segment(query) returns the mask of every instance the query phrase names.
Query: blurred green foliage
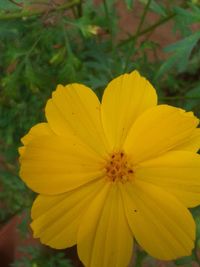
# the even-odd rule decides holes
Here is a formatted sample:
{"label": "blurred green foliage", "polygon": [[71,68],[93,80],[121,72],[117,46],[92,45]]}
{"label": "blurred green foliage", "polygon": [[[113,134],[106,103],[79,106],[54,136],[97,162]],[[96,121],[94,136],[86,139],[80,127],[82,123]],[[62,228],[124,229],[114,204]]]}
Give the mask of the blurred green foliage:
{"label": "blurred green foliage", "polygon": [[[18,169],[18,154],[17,149],[20,145],[20,138],[35,124],[44,120],[44,111],[45,103],[58,83],[65,84],[73,82],[81,82],[91,87],[100,99],[108,81],[122,73],[137,69],[144,75],[153,82],[159,95],[160,102],[168,103],[191,110],[200,116],[200,31],[200,2],[192,0],[182,1],[168,1],[146,0],[136,1],[124,0],[124,5],[128,8],[123,12],[133,12],[139,1],[143,8],[141,18],[135,31],[122,38],[122,34],[118,23],[120,18],[117,12],[115,0],[102,0],[97,7],[92,0],[82,1],[58,1],[47,0],[35,1],[27,0],[19,1],[0,0],[0,6],[0,159],[0,200],[3,207],[0,211],[0,221],[4,222],[14,215],[30,207],[33,195],[17,177]],[[33,267],[48,266],[70,266],[60,253],[53,256],[46,261],[38,248],[31,248],[32,261],[25,259],[17,262],[12,266],[29,266]],[[180,39],[175,43],[169,43],[164,49],[162,57],[158,56],[160,45],[149,38],[154,31],[169,21],[172,21],[171,35],[178,34]],[[192,256],[176,261],[176,265],[184,264],[191,267],[191,262],[198,259],[195,249]],[[199,247],[200,239],[200,231],[199,210],[195,208],[194,213],[197,223],[197,229],[198,237],[196,247]],[[146,23],[149,11],[157,14],[157,20]],[[138,253],[139,265],[146,255]],[[153,59],[148,56],[154,54]]]}
{"label": "blurred green foliage", "polygon": [[15,263],[11,264],[11,267],[59,267],[72,267],[70,260],[66,259],[65,255],[63,252],[53,253],[52,250],[48,251],[49,250],[41,250],[41,247],[35,246],[30,246],[22,248],[21,249],[21,253],[23,253],[27,255],[31,255],[31,258],[27,256],[22,258],[24,259],[20,260],[16,260]]}

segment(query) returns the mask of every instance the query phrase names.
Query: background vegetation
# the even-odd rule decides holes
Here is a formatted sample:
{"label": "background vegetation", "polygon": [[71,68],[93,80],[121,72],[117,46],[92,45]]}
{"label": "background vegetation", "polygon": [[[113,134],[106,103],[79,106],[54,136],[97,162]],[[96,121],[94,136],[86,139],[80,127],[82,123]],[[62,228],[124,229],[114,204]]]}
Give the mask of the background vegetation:
{"label": "background vegetation", "polygon": [[[159,95],[159,101],[194,111],[196,115],[200,115],[200,1],[194,0],[171,1],[145,0],[136,1],[130,0],[119,1],[113,0],[94,1],[68,0],[17,0],[0,0],[0,7],[0,201],[1,205],[0,214],[0,225],[4,224],[16,214],[23,214],[23,219],[19,227],[24,239],[28,234],[28,214],[34,195],[25,186],[18,177],[18,154],[17,149],[20,145],[20,138],[35,124],[44,120],[44,105],[58,83],[65,84],[73,82],[80,82],[92,87],[100,99],[106,83],[119,74],[137,69],[153,83]],[[40,246],[23,246],[19,248],[28,256],[20,257],[13,263],[12,267],[79,266],[74,260],[71,264],[63,252],[48,251]],[[168,264],[168,266],[180,265],[189,266],[200,266],[199,248],[200,240],[200,210],[197,208],[192,210],[197,223],[197,233],[198,237],[193,255]],[[169,25],[166,35],[176,37],[173,43],[167,42],[164,49],[159,42],[154,40],[152,34],[165,24]],[[164,266],[154,260],[138,249],[135,261],[135,266]],[[119,27],[120,19],[118,3],[124,8],[123,13],[131,15],[133,20],[129,20],[129,27],[133,29],[126,32]],[[138,5],[140,6],[140,18],[134,24],[134,19]]]}

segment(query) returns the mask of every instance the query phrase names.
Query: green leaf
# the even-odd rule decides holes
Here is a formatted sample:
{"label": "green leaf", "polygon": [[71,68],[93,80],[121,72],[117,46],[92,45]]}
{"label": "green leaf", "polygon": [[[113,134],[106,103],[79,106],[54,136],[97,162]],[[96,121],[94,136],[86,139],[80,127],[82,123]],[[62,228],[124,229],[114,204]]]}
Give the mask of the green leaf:
{"label": "green leaf", "polygon": [[[154,12],[162,16],[166,16],[166,12],[164,7],[160,2],[159,4],[154,0],[152,0],[150,4],[150,9]],[[149,0],[140,0],[140,2],[146,5],[148,1]]]}
{"label": "green leaf", "polygon": [[176,265],[179,265],[177,266],[181,265],[190,264],[194,259],[193,255],[189,256],[183,257],[179,259],[174,261]]}
{"label": "green leaf", "polygon": [[49,62],[50,62],[50,64],[58,65],[59,64],[62,62],[64,57],[65,57],[66,53],[66,47],[63,47],[59,49],[51,58]]}
{"label": "green leaf", "polygon": [[[16,5],[10,1],[8,0],[1,0],[0,3],[0,9],[7,10],[14,10],[18,9],[17,10],[21,8],[22,7],[20,7],[17,5]],[[18,0],[15,0],[16,3],[20,3],[22,1]]]}
{"label": "green leaf", "polygon": [[185,106],[186,109],[189,110],[193,109],[196,105],[198,105],[199,102],[200,104],[200,82],[196,84],[195,87],[186,93],[186,97],[190,97],[188,98],[192,97],[191,98],[189,102],[188,100]]}
{"label": "green leaf", "polygon": [[166,12],[164,7],[160,2],[159,5],[156,1],[152,0],[151,2],[150,9],[156,13],[162,16],[166,16]]}
{"label": "green leaf", "polygon": [[164,48],[164,51],[167,52],[175,52],[188,48],[186,49],[191,50],[195,45],[200,38],[200,32],[198,32],[200,31],[196,32],[185,38],[179,41]]}
{"label": "green leaf", "polygon": [[199,23],[200,21],[200,8],[196,5],[195,5],[188,1],[187,5],[188,7],[189,8],[184,8],[176,6],[173,9],[173,10],[176,15],[174,18],[174,30],[180,32],[182,36],[187,36],[192,33],[192,30],[191,25],[195,23]]}
{"label": "green leaf", "polygon": [[200,22],[200,8],[198,6],[192,5],[191,4],[191,8],[189,9],[190,10],[179,7],[176,7],[178,6],[174,7],[174,9],[175,13],[183,19],[185,23],[189,24],[196,23]]}
{"label": "green leaf", "polygon": [[175,66],[175,62],[176,63],[178,59],[175,57],[171,57],[163,63],[160,67],[154,79],[157,80],[159,80],[161,76],[162,76],[171,69],[174,64]]}
{"label": "green leaf", "polygon": [[164,50],[165,52],[169,52],[173,54],[173,55],[166,60],[161,66],[155,78],[155,79],[159,79],[164,73],[169,71],[172,67],[176,67],[178,73],[184,72],[186,70],[189,60],[192,51],[195,46],[200,38],[200,32],[197,32],[179,41],[174,44],[167,46]]}

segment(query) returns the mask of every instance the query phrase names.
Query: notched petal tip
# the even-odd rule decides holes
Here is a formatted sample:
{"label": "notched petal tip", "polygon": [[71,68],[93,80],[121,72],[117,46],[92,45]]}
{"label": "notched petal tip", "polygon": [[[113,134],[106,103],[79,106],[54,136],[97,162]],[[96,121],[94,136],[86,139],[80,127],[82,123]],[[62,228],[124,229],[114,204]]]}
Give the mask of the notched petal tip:
{"label": "notched petal tip", "polygon": [[66,136],[73,135],[77,136],[80,140],[89,146],[100,154],[105,154],[107,151],[107,145],[102,126],[100,114],[100,103],[95,93],[88,87],[84,85],[76,83],[73,83],[65,86],[59,85],[53,93],[52,98],[48,100],[45,109],[45,114],[48,122],[50,126],[57,135],[62,136]]}
{"label": "notched petal tip", "polygon": [[23,145],[27,145],[32,139],[39,136],[48,135],[54,135],[54,134],[48,124],[49,123],[44,122],[36,124],[32,127],[31,128],[26,135],[24,135],[21,139],[21,141]]}

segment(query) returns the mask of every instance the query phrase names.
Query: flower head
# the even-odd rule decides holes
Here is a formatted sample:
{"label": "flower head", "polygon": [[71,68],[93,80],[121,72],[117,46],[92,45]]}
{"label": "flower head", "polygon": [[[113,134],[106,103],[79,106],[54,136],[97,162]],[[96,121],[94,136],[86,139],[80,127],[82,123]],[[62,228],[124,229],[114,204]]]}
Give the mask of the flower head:
{"label": "flower head", "polygon": [[122,75],[111,81],[106,88],[101,103],[91,89],[81,84],[59,85],[47,103],[45,111],[47,122],[36,124],[22,140],[24,145],[20,150],[20,161],[21,165],[20,176],[31,189],[39,194],[32,207],[32,226],[34,237],[40,238],[41,242],[54,248],[61,249],[77,244],[79,257],[86,267],[126,267],[132,254],[134,239],[151,255],[159,259],[169,260],[183,256],[190,255],[194,245],[195,233],[195,223],[187,208],[197,206],[200,202],[200,157],[197,153],[200,146],[200,131],[197,127],[199,121],[192,113],[167,105],[157,105],[157,95],[151,84],[136,71]]}

